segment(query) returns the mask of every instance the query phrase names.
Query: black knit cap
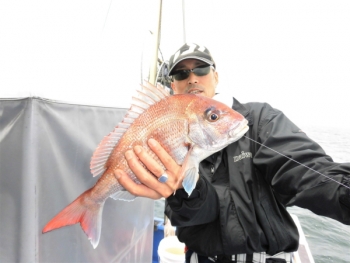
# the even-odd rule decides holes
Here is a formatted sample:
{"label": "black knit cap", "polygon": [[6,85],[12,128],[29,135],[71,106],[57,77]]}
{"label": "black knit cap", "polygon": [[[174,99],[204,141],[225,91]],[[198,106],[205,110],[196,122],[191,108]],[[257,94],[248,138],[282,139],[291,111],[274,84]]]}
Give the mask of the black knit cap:
{"label": "black knit cap", "polygon": [[214,67],[215,69],[215,63],[209,51],[206,47],[195,44],[189,44],[185,43],[174,55],[172,55],[169,61],[169,76],[173,75],[172,74],[172,71],[178,63],[186,59],[195,59],[200,60]]}

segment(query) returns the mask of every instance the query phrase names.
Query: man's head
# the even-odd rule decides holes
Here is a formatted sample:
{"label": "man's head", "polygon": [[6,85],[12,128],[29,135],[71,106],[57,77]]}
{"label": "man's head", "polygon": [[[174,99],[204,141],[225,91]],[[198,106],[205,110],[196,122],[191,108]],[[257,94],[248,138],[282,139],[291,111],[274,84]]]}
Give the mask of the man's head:
{"label": "man's head", "polygon": [[175,94],[192,93],[198,93],[204,96],[211,97],[215,96],[215,90],[218,83],[218,74],[215,70],[215,63],[209,51],[206,47],[193,44],[185,44],[170,58],[169,65],[169,74],[172,78],[171,86]]}

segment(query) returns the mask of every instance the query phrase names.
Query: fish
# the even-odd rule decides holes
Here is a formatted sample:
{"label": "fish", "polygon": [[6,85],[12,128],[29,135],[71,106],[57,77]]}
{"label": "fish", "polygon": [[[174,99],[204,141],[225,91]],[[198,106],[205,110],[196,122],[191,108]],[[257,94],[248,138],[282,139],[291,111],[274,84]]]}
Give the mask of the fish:
{"label": "fish", "polygon": [[79,223],[94,248],[98,246],[101,232],[103,207],[105,202],[109,197],[116,200],[133,201],[136,197],[124,189],[119,183],[113,172],[117,169],[122,169],[134,182],[141,184],[128,165],[124,155],[126,151],[137,145],[141,146],[165,169],[158,157],[152,152],[147,143],[150,138],[155,138],[181,167],[180,173],[184,190],[190,195],[194,189],[199,176],[199,163],[207,157],[241,138],[249,129],[247,120],[239,113],[220,102],[204,96],[193,94],[182,94],[172,95],[164,88],[145,82],[142,87],[132,99],[131,106],[121,122],[116,126],[112,132],[105,136],[97,147],[91,158],[90,169],[93,176],[100,176],[95,185],[83,193],[54,217],[43,227],[42,234],[58,228]]}

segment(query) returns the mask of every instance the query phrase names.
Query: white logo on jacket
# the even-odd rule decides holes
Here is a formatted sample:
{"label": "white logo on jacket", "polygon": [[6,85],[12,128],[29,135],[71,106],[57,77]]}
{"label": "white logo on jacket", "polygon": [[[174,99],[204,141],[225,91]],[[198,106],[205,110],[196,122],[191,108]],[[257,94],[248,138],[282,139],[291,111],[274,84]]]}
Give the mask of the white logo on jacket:
{"label": "white logo on jacket", "polygon": [[236,156],[233,157],[234,161],[235,162],[239,161],[245,158],[252,158],[252,153],[250,152],[246,152],[242,151],[240,155]]}

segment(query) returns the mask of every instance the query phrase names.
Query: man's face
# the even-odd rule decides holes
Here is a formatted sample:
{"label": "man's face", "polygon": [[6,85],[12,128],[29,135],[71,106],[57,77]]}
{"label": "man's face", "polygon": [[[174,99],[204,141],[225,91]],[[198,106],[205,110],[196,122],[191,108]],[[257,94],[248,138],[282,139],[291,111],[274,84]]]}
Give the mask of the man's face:
{"label": "man's face", "polygon": [[[215,90],[218,83],[218,76],[217,72],[210,68],[209,74],[202,76],[197,76],[191,71],[187,79],[177,81],[175,79],[170,83],[175,95],[176,94],[193,93],[212,98],[215,94]],[[174,70],[174,72],[178,70],[186,69],[190,70],[201,66],[208,65],[204,62],[194,59],[186,59],[177,64]]]}

